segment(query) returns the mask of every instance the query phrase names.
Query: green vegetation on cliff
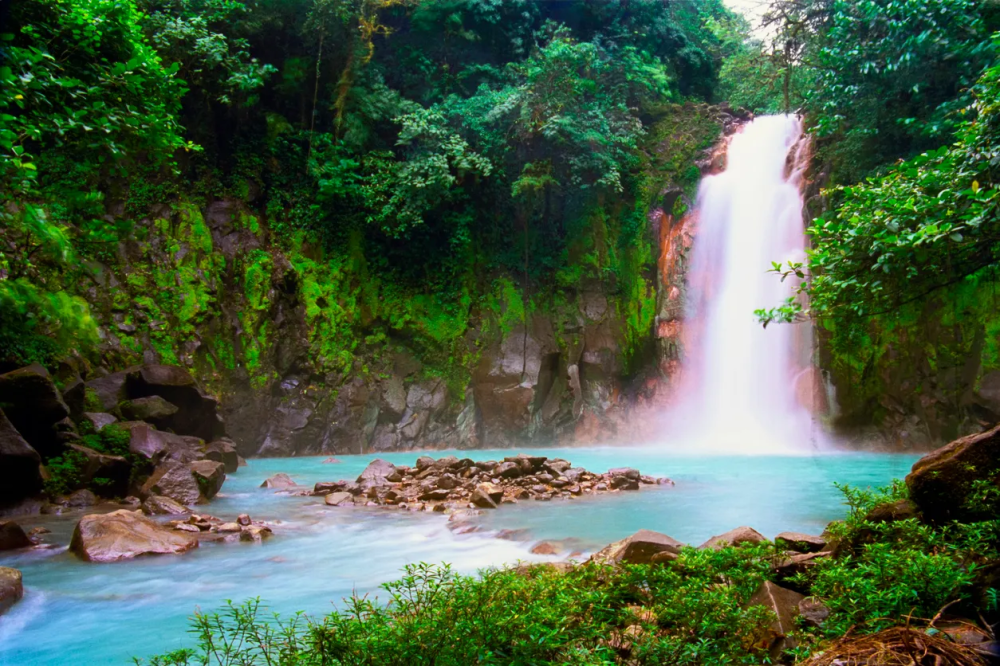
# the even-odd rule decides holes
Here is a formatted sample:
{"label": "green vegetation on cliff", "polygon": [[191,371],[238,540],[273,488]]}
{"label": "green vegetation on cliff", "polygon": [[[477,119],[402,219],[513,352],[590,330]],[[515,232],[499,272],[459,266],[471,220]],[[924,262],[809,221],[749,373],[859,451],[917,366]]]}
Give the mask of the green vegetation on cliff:
{"label": "green vegetation on cliff", "polygon": [[12,6],[4,29],[0,129],[0,365],[49,364],[73,351],[112,369],[155,355],[160,362],[192,366],[209,382],[237,374],[259,389],[286,372],[275,317],[302,306],[310,372],[335,384],[401,345],[420,357],[429,373],[453,377],[460,393],[472,368],[480,332],[508,331],[534,312],[556,317],[586,289],[603,291],[623,322],[620,338],[625,367],[636,369],[649,351],[656,308],[656,246],[645,217],[671,187],[693,192],[699,174],[692,162],[721,134],[719,115],[704,103],[714,101],[724,45],[714,24],[733,19],[720,2],[543,3],[417,0],[167,0],[31,0]]}

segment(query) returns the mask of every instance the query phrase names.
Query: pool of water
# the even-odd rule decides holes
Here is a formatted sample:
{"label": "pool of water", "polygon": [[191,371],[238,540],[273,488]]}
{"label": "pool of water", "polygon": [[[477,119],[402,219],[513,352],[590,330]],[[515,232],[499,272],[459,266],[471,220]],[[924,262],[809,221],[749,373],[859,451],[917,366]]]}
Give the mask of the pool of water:
{"label": "pool of water", "polygon": [[[342,456],[337,464],[324,464],[325,457],[255,460],[227,479],[223,493],[204,510],[225,519],[245,512],[274,524],[275,536],[262,544],[206,544],[186,555],[143,558],[123,563],[99,564],[81,562],[66,551],[76,517],[41,517],[22,519],[23,526],[44,525],[53,531],[45,539],[56,547],[0,556],[0,565],[22,569],[26,588],[25,598],[0,619],[0,665],[126,664],[133,655],[141,657],[191,645],[187,620],[194,611],[216,609],[227,599],[262,598],[271,610],[287,613],[302,610],[314,616],[324,614],[351,592],[376,594],[380,583],[397,578],[403,565],[412,562],[447,562],[464,572],[526,560],[546,560],[561,557],[532,555],[529,548],[538,540],[568,540],[565,551],[586,553],[644,527],[663,532],[694,545],[738,525],[751,525],[769,537],[785,529],[818,533],[828,521],[844,516],[844,506],[833,482],[876,487],[907,474],[915,456],[868,454],[843,454],[795,457],[684,456],[640,448],[545,449],[541,455],[565,458],[594,472],[629,465],[647,474],[672,477],[677,484],[593,498],[509,505],[480,517],[481,532],[455,535],[443,515],[380,509],[337,509],[324,506],[320,499],[279,494],[258,487],[267,476],[284,471],[302,485],[357,476],[374,456]],[[512,451],[437,452],[497,461]],[[522,542],[494,538],[501,529],[525,530]],[[417,453],[382,455],[396,464],[413,464]]]}

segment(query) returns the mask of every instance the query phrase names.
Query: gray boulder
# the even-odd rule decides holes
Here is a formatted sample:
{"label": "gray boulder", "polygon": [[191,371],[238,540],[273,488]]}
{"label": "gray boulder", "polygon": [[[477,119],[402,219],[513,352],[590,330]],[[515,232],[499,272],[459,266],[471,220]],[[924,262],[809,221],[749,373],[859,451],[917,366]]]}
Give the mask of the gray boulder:
{"label": "gray boulder", "polygon": [[160,427],[168,427],[172,417],[178,413],[179,408],[158,395],[123,401],[117,408],[126,421],[145,421]]}
{"label": "gray boulder", "polygon": [[279,473],[270,477],[263,482],[260,487],[276,490],[289,490],[299,487],[291,477],[284,473]]}
{"label": "gray boulder", "polygon": [[209,460],[202,460],[193,462],[189,464],[189,469],[199,488],[201,496],[199,501],[203,502],[212,499],[221,489],[226,477],[226,473],[224,464],[220,462]]}
{"label": "gray boulder", "polygon": [[160,495],[151,495],[142,503],[141,508],[144,514],[149,515],[187,515],[191,513],[189,509],[172,499],[168,497]]}

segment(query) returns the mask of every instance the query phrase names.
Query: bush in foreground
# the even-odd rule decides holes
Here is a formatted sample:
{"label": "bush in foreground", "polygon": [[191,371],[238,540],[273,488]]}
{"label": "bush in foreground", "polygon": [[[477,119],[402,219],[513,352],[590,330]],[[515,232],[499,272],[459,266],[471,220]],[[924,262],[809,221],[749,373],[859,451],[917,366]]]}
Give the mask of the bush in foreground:
{"label": "bush in foreground", "polygon": [[[718,550],[685,549],[674,563],[612,567],[591,564],[563,572],[548,565],[483,571],[479,576],[459,576],[446,565],[411,564],[401,580],[384,585],[388,599],[350,598],[343,609],[317,622],[299,613],[288,620],[264,616],[259,600],[227,606],[222,612],[196,615],[193,621],[199,648],[151,658],[152,666],[235,665],[317,665],[612,664],[768,664],[768,628],[775,616],[768,609],[746,603],[763,581],[775,579],[775,567],[785,556],[773,544],[763,544]],[[822,626],[796,630],[797,649],[783,656],[789,660],[814,653],[849,631],[863,635],[899,625],[925,626],[942,609],[997,622],[996,591],[982,575],[1000,562],[1000,520],[930,527],[916,517],[886,521],[871,512],[878,506],[905,500],[905,486],[898,484],[876,493],[843,488],[851,511],[846,521],[833,524],[828,534],[836,551],[789,582],[823,601],[831,613]]]}

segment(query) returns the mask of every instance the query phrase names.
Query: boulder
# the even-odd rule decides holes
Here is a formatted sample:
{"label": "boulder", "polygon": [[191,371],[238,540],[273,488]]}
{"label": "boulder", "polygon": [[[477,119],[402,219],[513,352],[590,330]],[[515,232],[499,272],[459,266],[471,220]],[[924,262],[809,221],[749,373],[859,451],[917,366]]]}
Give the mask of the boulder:
{"label": "boulder", "polygon": [[494,470],[494,474],[498,477],[508,479],[517,478],[523,475],[523,471],[520,465],[515,462],[503,462]]}
{"label": "boulder", "polygon": [[665,534],[643,529],[625,539],[611,544],[592,556],[593,561],[605,564],[648,564],[657,553],[669,552],[675,555],[679,553],[684,544]]}
{"label": "boulder", "polygon": [[776,617],[763,633],[759,640],[758,647],[767,650],[772,659],[772,663],[776,663],[783,651],[796,647],[796,642],[788,636],[796,629],[795,618],[799,612],[799,605],[806,598],[795,591],[781,587],[769,581],[765,581],[748,601],[747,607],[760,605],[773,612]]}
{"label": "boulder", "polygon": [[822,551],[826,546],[827,540],[821,536],[817,536],[794,532],[782,532],[775,537],[774,541],[777,546],[784,549],[795,551],[801,553],[810,553]]}
{"label": "boulder", "polygon": [[415,467],[418,471],[422,471],[433,466],[435,463],[434,459],[428,456],[421,456],[416,460]]}
{"label": "boulder", "polygon": [[69,494],[58,498],[54,503],[70,508],[83,508],[93,506],[98,503],[98,498],[90,489],[79,489]]}
{"label": "boulder", "polygon": [[69,443],[66,448],[80,455],[86,461],[80,471],[81,479],[86,486],[96,479],[101,479],[102,483],[99,490],[104,497],[123,497],[128,494],[130,475],[132,468],[131,464],[123,457],[101,453],[85,446]]}
{"label": "boulder", "polygon": [[227,474],[233,473],[237,471],[239,466],[239,458],[237,450],[234,443],[228,439],[220,439],[209,443],[205,448],[205,459],[212,460],[223,463]]}
{"label": "boulder", "polygon": [[263,482],[260,487],[276,490],[288,490],[298,487],[294,480],[285,473],[279,473],[270,477]]}
{"label": "boulder", "polygon": [[11,521],[0,521],[0,551],[12,550],[33,546],[32,542],[18,523]]}
{"label": "boulder", "polygon": [[698,549],[712,549],[719,550],[726,547],[737,546],[744,544],[757,544],[766,541],[765,537],[755,530],[749,527],[743,526],[729,531],[721,535],[714,536],[701,545]]}
{"label": "boulder", "polygon": [[89,423],[95,432],[99,432],[104,427],[113,423],[116,423],[118,420],[115,416],[109,413],[99,412],[82,412],[82,421]]}
{"label": "boulder", "polygon": [[63,445],[56,425],[69,417],[69,410],[47,370],[40,365],[36,364],[0,375],[0,404],[4,404],[7,417],[13,426],[28,443],[45,459],[62,453]]}
{"label": "boulder", "polygon": [[240,535],[240,542],[252,542],[259,543],[273,535],[273,531],[269,527],[262,525],[248,525],[241,530]]}
{"label": "boulder", "polygon": [[131,452],[149,460],[154,464],[166,461],[189,463],[206,457],[204,440],[195,437],[178,435],[160,431],[145,422],[124,422],[120,426],[130,432],[129,448]]}
{"label": "boulder", "polygon": [[177,412],[163,419],[163,426],[178,434],[194,436],[210,442],[226,435],[216,399],[203,392],[188,371],[181,367],[165,365],[144,365],[127,373],[126,389],[130,399],[158,396],[177,408]]}
{"label": "boulder", "polygon": [[919,510],[916,504],[909,500],[897,500],[897,501],[879,505],[873,508],[866,516],[865,520],[869,522],[880,523],[895,522],[917,517],[919,514]]}
{"label": "boulder", "polygon": [[20,434],[6,416],[3,410],[0,410],[0,506],[16,503],[41,491],[42,487],[42,480],[39,468],[41,460],[38,453]]}
{"label": "boulder", "polygon": [[610,488],[617,490],[625,490],[632,491],[640,489],[640,483],[638,479],[634,479],[623,475],[619,475],[615,476],[612,476],[610,482]]}
{"label": "boulder", "polygon": [[144,421],[154,424],[159,428],[168,427],[172,417],[178,413],[179,408],[158,395],[156,395],[124,401],[118,406],[118,410],[123,418],[128,421]]}
{"label": "boulder", "polygon": [[112,562],[130,559],[143,555],[184,553],[198,546],[198,539],[190,535],[168,529],[143,516],[141,512],[122,509],[108,514],[84,516],[75,528],[69,549],[83,560],[95,562]]}
{"label": "boulder", "polygon": [[190,514],[190,510],[169,497],[158,495],[151,495],[142,503],[141,508],[144,514],[149,515],[185,515]]}
{"label": "boulder", "polygon": [[637,481],[640,479],[640,473],[638,470],[631,468],[615,468],[608,471],[608,475],[612,477],[623,477]]}
{"label": "boulder", "polygon": [[374,459],[363,471],[356,480],[360,484],[364,487],[380,486],[389,484],[387,477],[395,473],[396,469],[393,464],[382,459]]}
{"label": "boulder", "polygon": [[0,567],[0,616],[23,597],[23,590],[22,575],[19,570],[7,567]]}
{"label": "boulder", "polygon": [[189,464],[173,461],[161,463],[142,486],[141,494],[144,498],[153,495],[163,495],[185,505],[193,505],[202,500],[202,492]]}
{"label": "boulder", "polygon": [[503,488],[492,483],[482,483],[475,488],[470,497],[470,502],[481,508],[495,508],[503,498]]}
{"label": "boulder", "polygon": [[325,504],[329,506],[344,506],[353,505],[354,499],[350,492],[334,492],[327,495],[324,500]]}
{"label": "boulder", "polygon": [[804,624],[809,627],[817,628],[821,628],[830,615],[830,611],[821,601],[811,597],[807,597],[798,603],[798,614]]}
{"label": "boulder", "polygon": [[202,501],[212,499],[220,490],[226,478],[225,465],[221,462],[209,460],[202,460],[190,463],[189,467],[194,478],[201,492],[201,497]]}
{"label": "boulder", "polygon": [[86,382],[86,387],[96,395],[102,409],[107,412],[111,411],[121,402],[127,399],[126,386],[128,371],[123,371],[92,380]]}
{"label": "boulder", "polygon": [[1000,425],[991,430],[959,439],[923,457],[914,464],[910,473],[905,480],[911,498],[926,520],[933,522],[986,520],[996,515],[999,506],[970,506],[967,501],[976,482],[983,481],[994,486],[1000,485]]}
{"label": "boulder", "polygon": [[558,545],[545,541],[540,542],[530,549],[530,553],[538,555],[558,555],[562,550]]}

